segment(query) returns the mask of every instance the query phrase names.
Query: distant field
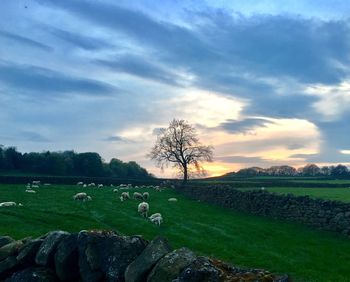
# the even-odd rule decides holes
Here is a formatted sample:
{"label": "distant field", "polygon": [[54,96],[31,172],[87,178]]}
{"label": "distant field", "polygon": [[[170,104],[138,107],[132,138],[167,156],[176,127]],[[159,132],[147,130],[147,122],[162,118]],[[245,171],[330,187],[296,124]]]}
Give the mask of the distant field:
{"label": "distant field", "polygon": [[[296,195],[303,196],[307,195],[314,198],[321,198],[330,200],[334,200],[346,202],[350,202],[350,188],[301,188],[297,187],[293,188],[287,187],[289,188],[277,187],[274,187],[270,188],[266,188],[267,191],[276,193],[285,194],[292,194]],[[249,190],[255,190],[253,189],[245,189],[243,188],[239,190],[243,190],[241,191]]]}
{"label": "distant field", "polygon": [[[94,188],[80,188],[76,186],[53,186],[39,188],[38,193],[34,194],[25,193],[24,185],[0,185],[0,202],[5,201],[21,202],[24,206],[11,208],[0,208],[0,235],[6,234],[18,238],[29,236],[38,236],[51,230],[60,229],[72,232],[84,229],[114,229],[126,234],[142,234],[145,238],[150,239],[159,234],[166,236],[171,242],[174,247],[186,246],[202,254],[217,257],[229,262],[243,266],[263,268],[279,273],[290,273],[295,281],[349,281],[350,271],[350,239],[337,234],[313,230],[303,226],[286,222],[234,212],[187,199],[170,190],[159,192],[149,189],[151,213],[159,212],[163,214],[165,222],[159,229],[137,214],[137,202],[133,200],[121,203],[111,188],[98,189]],[[72,195],[84,189],[92,196],[93,200],[87,203],[80,203],[72,200]],[[180,200],[176,203],[168,203],[168,197],[176,197]]]}

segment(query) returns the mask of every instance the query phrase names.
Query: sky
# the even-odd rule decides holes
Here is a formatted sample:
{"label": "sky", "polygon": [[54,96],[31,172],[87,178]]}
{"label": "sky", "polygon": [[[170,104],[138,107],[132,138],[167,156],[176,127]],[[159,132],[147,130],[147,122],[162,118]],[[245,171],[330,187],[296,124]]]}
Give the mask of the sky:
{"label": "sky", "polygon": [[184,119],[195,126],[202,143],[214,147],[214,161],[204,165],[209,175],[218,175],[249,166],[266,167],[285,164],[298,167],[307,163],[328,164],[350,164],[350,51],[350,4],[341,0],[285,0],[198,1],[184,0],[146,0],[141,1],[83,0],[0,0],[0,144],[17,147],[20,152],[74,150],[78,152],[96,151],[107,161],[114,157],[126,161],[134,160],[159,177],[175,176],[171,169],[162,172],[146,156],[156,139],[157,129],[166,127],[173,118]]}

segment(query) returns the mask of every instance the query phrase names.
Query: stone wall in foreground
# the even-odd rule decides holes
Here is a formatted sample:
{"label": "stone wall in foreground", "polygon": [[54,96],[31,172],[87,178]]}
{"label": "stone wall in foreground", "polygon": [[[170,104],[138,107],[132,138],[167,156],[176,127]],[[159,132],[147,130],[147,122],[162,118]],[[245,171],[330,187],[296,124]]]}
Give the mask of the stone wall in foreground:
{"label": "stone wall in foreground", "polygon": [[0,281],[13,282],[42,282],[65,281],[79,281],[94,282],[105,281],[116,282],[120,281],[133,282],[177,282],[234,281],[289,282],[288,276],[277,276],[267,271],[256,269],[243,269],[235,267],[214,259],[196,256],[194,252],[186,248],[173,250],[166,239],[158,237],[149,242],[145,240],[140,236],[122,236],[115,232],[109,231],[83,231],[72,234],[62,231],[53,231],[39,238],[33,239],[14,240],[7,236],[0,236]]}
{"label": "stone wall in foreground", "polygon": [[298,222],[313,227],[325,230],[339,232],[350,237],[350,204],[337,201],[333,201],[320,199],[314,199],[307,196],[295,196],[291,194],[285,195],[272,193],[262,190],[243,191],[220,185],[214,186],[192,186],[178,187],[177,190],[193,199],[199,200],[214,204],[231,209],[250,213]]}

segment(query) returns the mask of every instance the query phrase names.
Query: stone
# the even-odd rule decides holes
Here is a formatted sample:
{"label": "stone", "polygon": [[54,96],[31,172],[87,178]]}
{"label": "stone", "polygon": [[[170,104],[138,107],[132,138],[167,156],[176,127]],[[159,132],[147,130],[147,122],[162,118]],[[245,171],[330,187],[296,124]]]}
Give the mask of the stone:
{"label": "stone", "polygon": [[57,245],[59,244],[61,240],[69,235],[69,233],[62,231],[54,231],[49,233],[47,237],[45,238],[38,251],[36,256],[35,261],[38,265],[47,266],[53,265],[54,263],[54,254],[56,250]]}
{"label": "stone", "polygon": [[5,278],[12,273],[15,268],[16,267],[18,263],[15,257],[14,256],[10,256],[4,260],[0,262],[0,280],[1,280]]}
{"label": "stone", "polygon": [[184,269],[176,280],[176,282],[217,282],[221,281],[220,278],[221,275],[220,270],[215,267],[208,258],[204,257],[196,257],[198,258],[189,265],[189,266]]}
{"label": "stone", "polygon": [[80,275],[79,272],[78,260],[79,256],[78,251],[78,243],[77,245],[78,234],[71,234],[65,238],[58,244],[54,259],[55,263],[56,274],[61,281],[73,281],[78,279]]}
{"label": "stone", "polygon": [[0,236],[0,248],[3,247],[3,246],[15,241],[14,239],[8,236]]}
{"label": "stone", "polygon": [[23,245],[24,244],[20,241],[15,241],[8,244],[7,244],[0,248],[0,261],[4,260],[5,259],[10,256],[15,255],[17,254],[19,250]]}
{"label": "stone", "polygon": [[124,273],[127,266],[145,249],[147,242],[139,236],[118,236],[115,232],[99,231],[83,231],[79,233],[78,240],[80,274],[83,281],[87,281],[91,282],[98,281],[124,281]]}
{"label": "stone", "polygon": [[19,251],[19,253],[16,258],[19,263],[23,265],[27,265],[34,264],[35,262],[35,258],[40,246],[44,240],[42,239],[36,239],[38,240],[33,240],[25,244]]}
{"label": "stone", "polygon": [[57,282],[59,281],[52,270],[47,268],[41,267],[31,267],[15,273],[9,278],[4,281],[7,282]]}
{"label": "stone", "polygon": [[125,275],[125,282],[137,282],[146,281],[147,275],[155,264],[164,256],[172,250],[168,242],[165,238],[161,237],[157,237],[149,243],[140,255],[126,268]]}
{"label": "stone", "polygon": [[180,248],[169,253],[159,260],[148,276],[147,281],[148,282],[171,281],[177,278],[180,273],[189,265],[196,259],[196,255],[190,250],[186,248]]}

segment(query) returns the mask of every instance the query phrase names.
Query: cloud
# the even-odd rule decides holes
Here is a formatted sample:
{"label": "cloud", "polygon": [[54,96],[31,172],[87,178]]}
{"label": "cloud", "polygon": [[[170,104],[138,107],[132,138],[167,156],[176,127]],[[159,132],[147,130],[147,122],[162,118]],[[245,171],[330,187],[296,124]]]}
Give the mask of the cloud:
{"label": "cloud", "polygon": [[267,119],[259,118],[245,118],[247,119],[239,120],[229,120],[221,124],[220,127],[230,133],[247,133],[252,132],[255,128],[260,127],[265,127],[269,124],[273,123],[273,121]]}
{"label": "cloud", "polygon": [[128,139],[120,136],[114,135],[112,136],[107,137],[101,140],[104,140],[102,141],[113,142],[125,142],[127,143],[132,141]]}
{"label": "cloud", "polygon": [[53,49],[53,48],[47,45],[41,43],[37,41],[33,40],[29,38],[18,35],[2,30],[0,30],[0,37],[1,37],[15,41],[20,44],[22,45],[22,44],[26,45],[30,47],[37,48],[46,51],[52,51]]}
{"label": "cloud", "polygon": [[37,132],[29,131],[20,131],[9,135],[8,134],[4,135],[1,136],[1,139],[7,140],[11,142],[15,141],[20,140],[28,142],[41,143],[46,143],[51,142],[53,141]]}
{"label": "cloud", "polygon": [[106,48],[110,48],[112,45],[102,40],[95,38],[71,32],[62,29],[51,27],[46,27],[46,28],[50,33],[59,38],[73,45],[86,50],[93,51]]}
{"label": "cloud", "polygon": [[76,93],[94,95],[108,95],[117,90],[117,89],[105,83],[90,79],[75,77],[45,68],[31,65],[21,65],[8,63],[0,61],[0,83],[11,88],[27,92],[32,92],[39,96],[48,96],[52,94]]}
{"label": "cloud", "polygon": [[267,160],[260,157],[255,157],[237,156],[225,156],[223,157],[216,157],[215,159],[219,161],[230,163],[249,163],[253,164],[257,163],[266,162]]}
{"label": "cloud", "polygon": [[145,58],[133,55],[125,55],[118,58],[113,58],[105,60],[100,59],[95,61],[96,63],[109,68],[114,71],[119,72],[123,72],[129,74],[134,75],[143,79],[149,79],[157,81],[163,83],[171,85],[180,86],[180,84],[176,81],[180,78],[175,74],[170,72],[162,68],[151,62],[147,62]]}

